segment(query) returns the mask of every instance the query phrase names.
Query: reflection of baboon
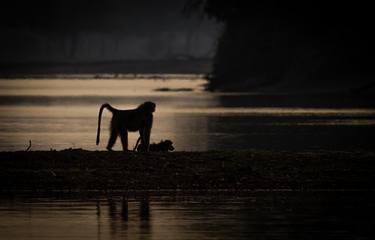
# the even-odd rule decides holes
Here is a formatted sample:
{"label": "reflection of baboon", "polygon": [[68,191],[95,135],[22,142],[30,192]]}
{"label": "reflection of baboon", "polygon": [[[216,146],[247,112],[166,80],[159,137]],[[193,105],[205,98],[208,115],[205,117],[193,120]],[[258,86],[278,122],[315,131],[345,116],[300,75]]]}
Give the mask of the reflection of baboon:
{"label": "reflection of baboon", "polygon": [[127,197],[124,197],[123,195],[122,204],[122,209],[121,214],[122,218],[124,221],[128,221],[128,216],[129,212],[128,207],[128,201]]}
{"label": "reflection of baboon", "polygon": [[140,210],[139,215],[140,213],[140,219],[143,220],[149,220],[150,216],[150,210],[149,201],[148,197],[144,197],[140,202]]}
{"label": "reflection of baboon", "polygon": [[110,136],[107,147],[110,152],[116,140],[118,135],[120,135],[123,149],[124,151],[128,151],[128,131],[139,131],[141,142],[145,147],[145,151],[149,150],[150,135],[153,121],[153,113],[155,110],[156,105],[152,102],[145,102],[139,106],[135,109],[127,110],[119,110],[114,108],[107,103],[103,104],[100,109],[98,119],[98,124],[96,144],[99,145],[100,131],[101,117],[104,108],[108,109],[113,114],[111,122],[110,132]]}
{"label": "reflection of baboon", "polygon": [[[173,143],[171,140],[163,140],[158,143],[154,143],[149,145],[149,151],[158,152],[165,152],[172,151],[174,150]],[[133,150],[135,151],[136,150],[139,152],[144,151],[144,148],[142,144],[137,145],[141,139],[142,138],[138,138],[137,142]]]}

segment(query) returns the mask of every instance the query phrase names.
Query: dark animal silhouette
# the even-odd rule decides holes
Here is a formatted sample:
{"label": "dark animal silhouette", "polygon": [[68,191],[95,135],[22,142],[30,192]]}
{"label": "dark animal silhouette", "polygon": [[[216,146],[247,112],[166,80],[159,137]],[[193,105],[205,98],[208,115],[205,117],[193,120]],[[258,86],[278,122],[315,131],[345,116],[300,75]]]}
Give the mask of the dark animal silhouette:
{"label": "dark animal silhouette", "polygon": [[111,120],[110,133],[110,137],[106,148],[111,152],[113,145],[114,145],[118,135],[120,135],[123,149],[124,151],[128,151],[128,131],[139,131],[141,143],[144,145],[144,151],[148,151],[149,149],[150,136],[153,122],[153,113],[156,107],[156,104],[152,102],[145,102],[139,106],[135,109],[125,110],[120,110],[113,108],[110,104],[106,103],[101,106],[99,111],[98,122],[96,145],[99,145],[101,119],[102,113],[104,108],[108,109],[113,115]]}
{"label": "dark animal silhouette", "polygon": [[[162,140],[158,143],[156,143],[150,144],[149,149],[149,151],[158,152],[165,152],[172,151],[174,150],[173,143],[171,140]],[[142,144],[137,145],[141,139],[139,137],[133,150],[135,151],[136,149],[139,153],[140,152],[145,150]]]}

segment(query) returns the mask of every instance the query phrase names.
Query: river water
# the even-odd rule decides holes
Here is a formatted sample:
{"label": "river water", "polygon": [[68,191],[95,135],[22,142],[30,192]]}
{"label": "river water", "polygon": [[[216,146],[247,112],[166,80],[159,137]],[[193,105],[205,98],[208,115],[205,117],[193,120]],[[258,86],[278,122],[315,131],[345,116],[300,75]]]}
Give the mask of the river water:
{"label": "river water", "polygon": [[[374,148],[375,130],[375,102],[373,97],[353,95],[349,93],[340,94],[330,93],[277,93],[269,94],[253,92],[249,93],[212,93],[203,91],[205,80],[195,75],[144,75],[124,78],[97,78],[11,79],[0,79],[0,151],[26,150],[31,139],[31,150],[42,150],[74,148],[82,148],[90,150],[104,150],[107,142],[110,113],[105,111],[102,126],[101,142],[99,146],[95,145],[98,111],[101,104],[107,102],[120,109],[133,108],[145,101],[154,101],[157,105],[151,139],[152,143],[167,139],[173,140],[176,151],[191,151],[245,149],[290,150],[368,150]],[[132,148],[137,138],[137,133],[130,133],[128,146]],[[119,139],[114,148],[121,151],[121,145]]]}
{"label": "river water", "polygon": [[193,239],[326,239],[373,239],[375,219],[374,214],[375,207],[374,194],[370,192],[284,192],[258,192],[250,193],[245,196],[209,196],[137,197],[124,201],[122,197],[117,197],[78,199],[40,198],[14,198],[0,199],[0,238],[10,240],[41,239],[81,239]]}

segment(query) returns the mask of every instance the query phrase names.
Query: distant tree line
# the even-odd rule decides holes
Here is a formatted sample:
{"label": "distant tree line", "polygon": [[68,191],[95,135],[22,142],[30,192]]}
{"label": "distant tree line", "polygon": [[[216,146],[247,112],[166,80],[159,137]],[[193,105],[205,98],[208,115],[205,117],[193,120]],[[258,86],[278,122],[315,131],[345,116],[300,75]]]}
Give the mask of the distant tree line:
{"label": "distant tree line", "polygon": [[373,61],[374,47],[374,39],[372,31],[373,13],[369,3],[362,2],[310,1],[283,1],[267,0],[263,1],[235,0],[228,1],[202,0],[188,0],[185,6],[185,11],[190,14],[200,12],[209,17],[223,23],[224,27],[218,43],[212,71],[209,76],[211,90],[246,90],[283,81],[322,81],[340,81],[344,79],[364,79],[374,75]]}

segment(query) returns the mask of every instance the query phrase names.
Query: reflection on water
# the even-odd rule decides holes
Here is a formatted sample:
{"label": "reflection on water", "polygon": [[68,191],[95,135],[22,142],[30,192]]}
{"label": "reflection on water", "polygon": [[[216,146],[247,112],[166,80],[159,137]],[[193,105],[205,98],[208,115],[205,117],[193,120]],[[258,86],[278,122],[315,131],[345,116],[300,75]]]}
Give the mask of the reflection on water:
{"label": "reflection on water", "polygon": [[[33,79],[13,80],[0,80],[0,151],[9,150],[24,150],[32,139],[32,150],[40,150],[75,148],[82,148],[92,150],[103,150],[108,137],[106,133],[109,123],[110,112],[104,111],[103,132],[100,147],[95,146],[98,108],[102,103],[108,102],[119,108],[133,108],[145,101],[151,100],[157,103],[157,107],[151,140],[157,142],[163,139],[172,139],[177,150],[195,151],[225,149],[260,149],[283,150],[366,150],[374,148],[375,128],[375,102],[372,96],[354,96],[346,94],[281,94],[237,93],[210,93],[202,91],[204,80],[186,76],[180,76],[176,79],[160,80],[148,79],[144,76],[140,79],[115,79],[89,80],[71,79],[37,80]],[[156,88],[167,88],[171,89],[188,88],[194,91],[180,92],[169,91],[157,92]],[[137,138],[137,133],[130,133],[129,138],[131,148]],[[121,150],[120,144],[116,144],[114,149]]]}
{"label": "reflection on water", "polygon": [[374,195],[370,192],[256,192],[237,197],[178,196],[174,197],[143,197],[129,198],[112,196],[107,198],[88,200],[31,198],[5,199],[0,199],[0,239],[144,239],[341,239],[373,239],[375,218],[373,214],[375,207]]}

